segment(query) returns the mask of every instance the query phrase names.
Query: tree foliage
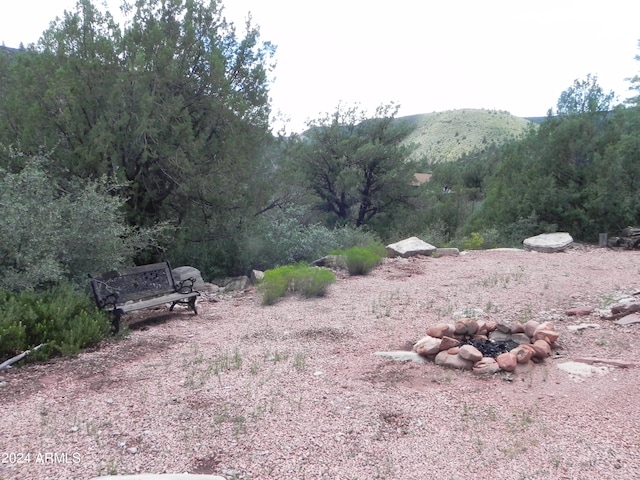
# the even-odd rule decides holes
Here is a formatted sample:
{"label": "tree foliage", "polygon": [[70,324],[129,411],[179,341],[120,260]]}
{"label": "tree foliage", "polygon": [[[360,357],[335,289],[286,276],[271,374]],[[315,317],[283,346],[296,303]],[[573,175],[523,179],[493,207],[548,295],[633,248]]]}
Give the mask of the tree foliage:
{"label": "tree foliage", "polygon": [[339,225],[363,226],[392,206],[408,202],[412,194],[411,183],[417,167],[407,160],[411,149],[400,144],[409,132],[408,127],[395,119],[397,108],[392,105],[379,107],[374,117],[370,118],[356,107],[348,108],[340,105],[334,113],[328,114],[309,124],[309,128],[299,140],[294,160],[307,187],[315,197],[314,207],[318,210],[327,213],[332,222]]}
{"label": "tree foliage", "polygon": [[[50,150],[55,161],[51,173],[60,178],[98,178],[104,175],[127,186],[125,192],[128,223],[144,227],[171,220],[179,230],[174,238],[187,243],[207,244],[209,249],[224,249],[241,237],[241,225],[263,207],[271,196],[264,179],[261,153],[269,139],[269,75],[274,46],[260,40],[259,30],[248,19],[241,37],[236,27],[225,20],[221,3],[215,0],[139,0],[129,7],[126,23],[122,27],[88,0],[79,0],[74,10],[52,24],[37,45],[0,63],[0,76],[4,81],[0,89],[0,144],[18,144],[28,155]],[[22,168],[5,157],[0,162],[8,168]]]}

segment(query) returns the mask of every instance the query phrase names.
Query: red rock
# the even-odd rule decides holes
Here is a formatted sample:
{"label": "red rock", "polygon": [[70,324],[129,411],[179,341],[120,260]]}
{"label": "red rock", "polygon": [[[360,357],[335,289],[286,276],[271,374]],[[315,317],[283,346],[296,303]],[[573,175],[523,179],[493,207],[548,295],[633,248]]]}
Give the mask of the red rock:
{"label": "red rock", "polygon": [[610,307],[613,314],[626,313],[632,313],[640,311],[640,300],[633,298],[628,298],[622,300],[618,303]]}
{"label": "red rock", "polygon": [[440,348],[442,350],[447,350],[451,348],[456,347],[458,346],[460,342],[456,339],[448,336],[444,336],[441,341]]}
{"label": "red rock", "polygon": [[500,368],[496,360],[490,357],[483,357],[482,359],[474,364],[472,373],[475,375],[489,375],[499,372]]}
{"label": "red rock", "polygon": [[479,320],[477,321],[478,325],[478,331],[475,333],[478,335],[487,335],[488,333],[487,322],[486,322],[482,320]]}
{"label": "red rock", "polygon": [[496,330],[498,324],[494,321],[487,321],[486,324],[487,332],[489,333],[495,330]]}
{"label": "red rock", "polygon": [[476,348],[471,345],[463,345],[460,349],[458,355],[462,358],[470,361],[474,363],[480,361],[483,357],[482,353]]}
{"label": "red rock", "polygon": [[554,345],[557,340],[559,336],[558,332],[551,330],[544,329],[542,330],[538,329],[534,335],[534,340],[544,340],[550,345]]}
{"label": "red rock", "polygon": [[438,361],[438,357],[440,357],[439,362],[441,363],[436,363],[444,367],[459,369],[470,370],[474,367],[474,362],[469,361],[464,359],[456,354],[452,355],[445,352],[440,352],[436,357],[436,361]]}
{"label": "red rock", "polygon": [[533,338],[535,331],[538,327],[540,323],[534,320],[530,320],[525,323],[524,328],[524,333],[531,338]]}
{"label": "red rock", "polygon": [[451,336],[453,333],[453,325],[441,323],[434,326],[429,327],[426,332],[427,335],[436,338],[442,338],[445,336]]}
{"label": "red rock", "polygon": [[533,355],[534,357],[535,350],[531,348],[527,348],[525,345],[521,345],[511,350],[511,351],[516,357],[518,364],[527,363],[532,359]]}
{"label": "red rock", "polygon": [[512,334],[517,333],[524,333],[524,326],[522,323],[518,322],[515,323],[511,325],[511,332]]}
{"label": "red rock", "polygon": [[509,352],[498,355],[497,359],[496,357],[496,361],[501,369],[508,372],[513,372],[517,365],[517,359],[515,355]]}
{"label": "red rock", "polygon": [[464,323],[466,327],[466,335],[472,336],[476,334],[479,329],[478,321],[472,318],[466,318],[461,320],[463,324]]}
{"label": "red rock", "polygon": [[431,355],[437,354],[440,350],[441,339],[429,336],[425,336],[414,344],[413,350],[420,355],[425,357]]}
{"label": "red rock", "polygon": [[568,309],[565,313],[568,316],[582,316],[589,315],[594,311],[594,307],[591,307],[584,306],[580,307],[576,307]]}
{"label": "red rock", "polygon": [[536,353],[534,357],[542,359],[551,356],[551,349],[550,344],[543,340],[536,340],[532,345]]}
{"label": "red rock", "polygon": [[544,323],[540,323],[534,332],[534,336],[535,336],[535,332],[541,330],[555,330],[555,326],[550,322],[542,322]]}
{"label": "red rock", "polygon": [[458,346],[454,347],[453,347],[447,350],[447,353],[450,355],[456,355],[459,353],[460,347],[456,347]]}

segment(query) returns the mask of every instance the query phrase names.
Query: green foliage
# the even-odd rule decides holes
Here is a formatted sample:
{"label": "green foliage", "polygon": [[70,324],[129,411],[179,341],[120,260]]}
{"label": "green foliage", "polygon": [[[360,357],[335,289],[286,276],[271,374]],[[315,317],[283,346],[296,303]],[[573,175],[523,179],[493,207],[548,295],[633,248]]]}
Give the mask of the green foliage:
{"label": "green foliage", "polygon": [[369,273],[377,266],[378,266],[386,254],[385,247],[381,244],[375,242],[364,247],[352,247],[342,251],[334,252],[337,254],[343,255],[350,275],[365,275]]}
{"label": "green foliage", "polygon": [[309,128],[299,140],[292,160],[300,170],[306,186],[315,197],[315,208],[319,211],[326,212],[328,224],[360,226],[368,224],[372,219],[392,206],[406,202],[415,192],[410,185],[417,167],[407,160],[413,147],[400,144],[411,130],[405,123],[395,121],[397,107],[389,106],[378,107],[375,118],[369,118],[356,108],[346,108],[339,106],[335,112],[309,123]]}
{"label": "green foliage", "polygon": [[476,250],[481,249],[485,241],[481,234],[477,232],[472,232],[469,237],[466,237],[463,241],[462,245],[465,250]]}
{"label": "green foliage", "polygon": [[264,277],[260,283],[259,288],[262,293],[263,305],[272,305],[288,291],[300,293],[304,298],[320,297],[325,295],[328,287],[335,282],[336,278],[335,274],[328,269],[317,267],[310,267],[302,264],[284,266],[265,271]]}
{"label": "green foliage", "polygon": [[242,250],[244,255],[243,262],[246,268],[256,268],[264,270],[279,265],[293,264],[299,262],[309,262],[324,256],[327,252],[337,249],[341,249],[357,245],[366,245],[376,241],[375,235],[362,229],[357,229],[350,226],[330,228],[317,223],[310,223],[305,220],[305,211],[300,208],[288,208],[269,211],[257,218],[247,230]]}
{"label": "green foliage", "polygon": [[51,285],[65,279],[84,285],[88,273],[104,271],[130,264],[136,252],[154,243],[154,238],[160,229],[137,229],[127,226],[121,212],[123,201],[113,194],[117,186],[109,183],[104,178],[93,181],[60,182],[46,172],[52,161],[44,157],[28,159],[23,169],[18,173],[10,173],[0,168],[0,214],[4,223],[3,240],[0,244],[0,288],[17,291]]}
{"label": "green foliage", "polygon": [[56,354],[71,355],[77,354],[81,349],[99,342],[109,334],[111,326],[106,313],[98,310],[88,296],[78,291],[70,284],[64,283],[50,288],[45,291],[38,293],[27,291],[16,293],[0,290],[0,359],[10,357],[43,343],[47,343],[45,347],[32,354],[29,358],[42,359]]}

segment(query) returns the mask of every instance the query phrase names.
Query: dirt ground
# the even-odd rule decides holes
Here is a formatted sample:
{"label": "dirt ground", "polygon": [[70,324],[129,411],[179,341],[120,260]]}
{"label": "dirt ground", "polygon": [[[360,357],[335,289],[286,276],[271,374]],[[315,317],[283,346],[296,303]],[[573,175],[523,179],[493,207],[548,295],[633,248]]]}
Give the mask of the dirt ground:
{"label": "dirt ground", "polygon": [[[125,316],[129,333],[72,358],[61,358],[42,364],[27,364],[0,374],[0,480],[87,479],[98,475],[146,473],[214,473],[229,479],[425,479],[640,479],[640,366],[603,368],[591,377],[573,377],[557,366],[580,357],[596,357],[639,365],[640,325],[618,326],[598,314],[617,299],[640,290],[640,253],[583,247],[553,254],[507,250],[473,251],[456,257],[388,259],[369,276],[350,277],[342,271],[324,298],[308,299],[290,296],[272,306],[263,306],[255,289],[223,296],[216,302],[200,302],[198,317],[185,310],[156,309]],[[396,362],[373,353],[410,348],[429,326],[461,316],[508,322],[552,321],[561,335],[553,356],[523,376],[503,373],[479,379],[466,371],[450,370],[428,363]],[[567,308],[590,305],[596,310],[586,317],[568,317]],[[568,327],[582,323],[597,325],[573,333]]]}

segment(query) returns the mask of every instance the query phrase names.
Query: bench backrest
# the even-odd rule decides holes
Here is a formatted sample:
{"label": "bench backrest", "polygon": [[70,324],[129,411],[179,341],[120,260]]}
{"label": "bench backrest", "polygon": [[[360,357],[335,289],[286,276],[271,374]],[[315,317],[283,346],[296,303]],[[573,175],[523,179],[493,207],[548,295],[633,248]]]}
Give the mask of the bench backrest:
{"label": "bench backrest", "polygon": [[92,289],[97,304],[103,307],[107,305],[120,305],[130,301],[134,301],[161,296],[167,294],[175,293],[175,284],[169,262],[158,263],[107,272],[97,276],[90,276]]}

